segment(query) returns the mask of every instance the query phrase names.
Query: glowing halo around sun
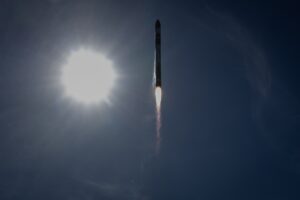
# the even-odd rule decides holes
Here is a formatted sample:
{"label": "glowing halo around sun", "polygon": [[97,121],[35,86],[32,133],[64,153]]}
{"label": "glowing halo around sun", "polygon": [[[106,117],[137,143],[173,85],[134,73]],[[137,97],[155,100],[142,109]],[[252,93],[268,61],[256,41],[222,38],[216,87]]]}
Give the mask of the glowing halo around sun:
{"label": "glowing halo around sun", "polygon": [[62,69],[61,81],[64,87],[65,95],[79,102],[86,104],[93,104],[98,103],[104,101],[109,103],[109,94],[115,83],[116,75],[113,69],[112,62],[103,55],[97,52],[85,49],[82,49],[72,52],[66,64]]}

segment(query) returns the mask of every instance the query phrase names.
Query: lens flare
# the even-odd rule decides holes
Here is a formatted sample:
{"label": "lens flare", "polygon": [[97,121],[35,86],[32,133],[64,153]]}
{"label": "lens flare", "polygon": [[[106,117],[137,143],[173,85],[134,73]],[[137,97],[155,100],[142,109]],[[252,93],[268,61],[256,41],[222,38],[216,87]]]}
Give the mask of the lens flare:
{"label": "lens flare", "polygon": [[156,109],[156,140],[156,153],[158,154],[160,150],[161,134],[160,132],[161,128],[161,107],[162,95],[162,91],[161,87],[156,87],[155,90]]}

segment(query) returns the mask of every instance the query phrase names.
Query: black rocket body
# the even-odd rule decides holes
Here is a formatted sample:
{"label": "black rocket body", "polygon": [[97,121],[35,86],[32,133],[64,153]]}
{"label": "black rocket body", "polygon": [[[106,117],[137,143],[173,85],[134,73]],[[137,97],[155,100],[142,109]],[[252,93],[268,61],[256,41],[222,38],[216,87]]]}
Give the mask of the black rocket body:
{"label": "black rocket body", "polygon": [[160,87],[162,86],[161,77],[161,25],[159,20],[157,20],[155,26],[155,85],[156,87]]}

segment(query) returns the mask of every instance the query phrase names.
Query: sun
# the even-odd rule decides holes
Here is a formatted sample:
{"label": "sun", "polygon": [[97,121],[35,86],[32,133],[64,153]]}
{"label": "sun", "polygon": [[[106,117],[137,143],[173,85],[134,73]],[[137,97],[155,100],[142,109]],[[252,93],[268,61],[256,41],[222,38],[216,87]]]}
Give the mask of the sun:
{"label": "sun", "polygon": [[70,97],[75,100],[87,104],[92,104],[102,102],[102,101],[109,102],[109,94],[115,83],[116,75],[113,69],[113,66],[111,61],[103,55],[97,52],[85,49],[81,49],[76,51],[72,52],[66,64],[62,69],[61,81],[63,85],[66,96]]}

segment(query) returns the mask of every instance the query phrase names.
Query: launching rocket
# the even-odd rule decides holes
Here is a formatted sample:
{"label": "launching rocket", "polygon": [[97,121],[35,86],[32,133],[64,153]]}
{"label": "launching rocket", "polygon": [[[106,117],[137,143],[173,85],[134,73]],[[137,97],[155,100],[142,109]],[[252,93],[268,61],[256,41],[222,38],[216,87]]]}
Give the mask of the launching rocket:
{"label": "launching rocket", "polygon": [[160,87],[160,89],[162,85],[161,78],[161,25],[159,20],[157,20],[155,26],[155,74],[154,72],[155,78],[155,87]]}
{"label": "launching rocket", "polygon": [[161,108],[162,94],[162,90],[161,71],[161,25],[159,20],[157,20],[155,26],[155,57],[154,76],[155,89],[156,111],[156,128],[157,132],[156,137],[156,151],[158,154],[160,149],[161,135],[160,131],[161,127]]}

